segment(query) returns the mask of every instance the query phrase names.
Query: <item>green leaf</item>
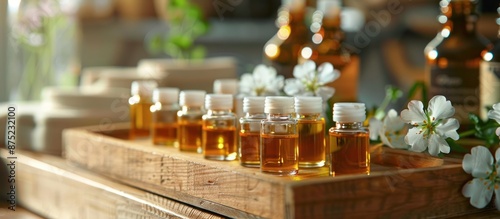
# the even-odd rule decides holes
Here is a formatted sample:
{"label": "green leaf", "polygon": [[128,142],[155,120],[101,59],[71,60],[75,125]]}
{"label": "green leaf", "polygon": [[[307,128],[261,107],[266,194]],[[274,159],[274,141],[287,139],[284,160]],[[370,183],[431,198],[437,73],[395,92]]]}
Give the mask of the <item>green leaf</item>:
{"label": "green leaf", "polygon": [[162,52],[163,43],[164,43],[163,39],[160,35],[152,34],[148,34],[145,39],[145,42],[147,50],[151,53],[156,54]]}
{"label": "green leaf", "polygon": [[203,59],[205,57],[206,53],[206,49],[202,46],[196,46],[196,47],[192,49],[190,57],[192,59]]}
{"label": "green leaf", "polygon": [[184,50],[189,49],[193,44],[193,39],[191,38],[186,34],[177,34],[179,35],[170,36],[169,38],[169,42],[170,42],[178,47],[180,48],[178,49]]}
{"label": "green leaf", "polygon": [[449,138],[447,138],[446,141],[450,147],[450,150],[455,152],[462,153],[468,153],[469,151],[460,145],[456,143],[453,139]]}

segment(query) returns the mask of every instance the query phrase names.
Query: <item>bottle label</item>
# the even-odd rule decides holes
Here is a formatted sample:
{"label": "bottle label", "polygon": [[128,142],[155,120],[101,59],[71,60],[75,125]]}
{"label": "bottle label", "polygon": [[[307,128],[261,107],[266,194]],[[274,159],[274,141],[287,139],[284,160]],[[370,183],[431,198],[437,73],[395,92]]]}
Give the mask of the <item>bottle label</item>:
{"label": "bottle label", "polygon": [[480,114],[483,119],[487,119],[487,108],[485,107],[490,107],[494,104],[500,102],[500,62],[487,62],[483,61],[480,65],[480,90],[481,112]]}
{"label": "bottle label", "polygon": [[432,67],[430,71],[430,80],[429,93],[430,97],[437,95],[443,95],[450,101],[455,109],[455,113],[454,117],[460,121],[460,124],[470,124],[468,117],[469,113],[479,114],[479,73],[477,68],[467,68],[463,65],[461,66],[449,67],[445,69],[441,69],[438,67]]}

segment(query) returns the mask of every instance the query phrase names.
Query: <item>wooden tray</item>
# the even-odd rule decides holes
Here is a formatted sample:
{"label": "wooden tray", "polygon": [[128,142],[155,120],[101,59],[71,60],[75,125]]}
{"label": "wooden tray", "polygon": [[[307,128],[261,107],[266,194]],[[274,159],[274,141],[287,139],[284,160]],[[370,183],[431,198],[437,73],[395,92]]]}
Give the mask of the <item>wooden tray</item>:
{"label": "wooden tray", "polygon": [[[38,154],[31,152],[16,150],[15,159],[5,159],[10,156],[7,150],[0,148],[0,164],[15,161],[16,210],[21,206],[46,218],[78,218],[87,219],[124,218],[208,218],[213,219],[225,217],[196,208],[152,193],[127,186],[96,175],[87,170],[71,165],[62,158],[49,155]],[[0,218],[9,218],[8,216],[0,213]],[[2,175],[1,192],[4,185]],[[28,218],[20,216],[18,218]]]}
{"label": "wooden tray", "polygon": [[300,170],[298,176],[278,176],[261,173],[259,169],[241,167],[237,161],[212,161],[204,159],[201,154],[181,152],[172,147],[153,146],[149,140],[128,140],[128,124],[111,124],[107,126],[98,126],[65,130],[63,134],[64,154],[69,161],[127,184],[204,209],[233,218],[360,218],[374,217],[389,218],[419,218],[428,217],[439,218],[459,216],[482,211],[471,206],[468,199],[463,197],[461,191],[463,186],[471,177],[462,170],[460,159],[447,158],[441,159],[422,154],[382,147],[375,148],[371,154],[372,170],[371,175],[352,175],[329,177],[327,168]]}

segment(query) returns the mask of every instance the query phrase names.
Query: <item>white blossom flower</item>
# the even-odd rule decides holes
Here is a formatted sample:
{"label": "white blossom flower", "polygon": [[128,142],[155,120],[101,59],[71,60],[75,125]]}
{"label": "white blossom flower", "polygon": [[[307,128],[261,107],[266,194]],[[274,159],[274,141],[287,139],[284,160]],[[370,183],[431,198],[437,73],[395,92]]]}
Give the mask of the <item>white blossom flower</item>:
{"label": "white blossom flower", "polygon": [[[493,109],[488,112],[488,118],[495,120],[496,122],[500,124],[500,103],[497,103],[493,105]],[[500,138],[500,127],[498,127],[496,131],[497,136],[499,136]]]}
{"label": "white blossom flower", "polygon": [[266,66],[261,64],[261,65],[256,66],[252,74],[248,73],[243,74],[239,83],[240,87],[240,94],[247,96],[258,96],[275,95],[279,95],[280,91],[284,84],[284,77],[277,74],[276,70],[270,66]]}
{"label": "white blossom flower", "polygon": [[325,85],[337,79],[340,75],[339,70],[335,70],[332,64],[327,62],[320,65],[316,71],[316,64],[310,60],[300,65],[295,65],[293,72],[294,78],[287,79],[285,82],[284,92],[288,95],[293,96],[297,95],[312,96],[320,96],[325,101],[332,97],[336,89]]}
{"label": "white blossom flower", "polygon": [[401,113],[401,117],[405,122],[410,123],[413,127],[408,132],[405,138],[406,143],[410,145],[410,150],[418,152],[422,152],[427,149],[430,154],[434,156],[438,155],[440,152],[445,153],[450,153],[450,148],[445,139],[449,137],[454,140],[458,140],[459,136],[457,130],[459,127],[459,122],[454,118],[450,118],[455,112],[455,111],[450,101],[446,100],[445,96],[437,95],[432,98],[426,111],[424,111],[422,102],[414,100],[408,104],[408,109],[403,110]]}
{"label": "white blossom flower", "polygon": [[405,141],[405,136],[408,130],[405,122],[400,118],[395,110],[391,109],[384,118],[383,121],[377,120],[379,119],[373,118],[370,122],[370,139],[377,140],[380,136],[380,140],[384,143],[383,144],[388,146],[392,148],[401,149],[408,149],[409,145]]}
{"label": "white blossom flower", "polygon": [[470,198],[470,204],[477,208],[483,208],[490,203],[494,191],[495,195],[495,205],[500,211],[500,176],[498,171],[500,156],[500,149],[497,149],[495,155],[495,161],[489,150],[483,146],[477,146],[471,149],[471,154],[466,154],[463,159],[462,166],[464,171],[472,175],[475,178],[465,184],[462,189],[462,193],[465,197]]}

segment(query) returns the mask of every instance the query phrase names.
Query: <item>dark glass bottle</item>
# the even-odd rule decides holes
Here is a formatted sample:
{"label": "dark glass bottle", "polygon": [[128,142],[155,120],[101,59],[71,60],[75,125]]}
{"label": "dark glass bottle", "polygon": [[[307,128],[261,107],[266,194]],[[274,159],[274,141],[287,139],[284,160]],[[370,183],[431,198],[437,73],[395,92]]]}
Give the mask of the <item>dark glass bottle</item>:
{"label": "dark glass bottle", "polygon": [[450,100],[455,108],[455,116],[460,122],[462,130],[467,129],[470,124],[468,117],[468,113],[472,113],[479,114],[479,66],[482,55],[485,51],[488,41],[477,33],[476,26],[478,16],[476,12],[476,0],[442,0],[440,3],[442,14],[439,18],[439,22],[443,23],[443,28],[431,42],[426,47],[424,52],[427,62],[425,71],[426,82],[429,90],[429,98],[438,95],[443,95]]}
{"label": "dark glass bottle", "polygon": [[302,45],[306,43],[308,33],[307,31],[307,27],[304,22],[305,10],[305,0],[290,0],[288,1],[283,1],[283,8],[279,12],[277,24],[279,27],[277,34],[272,37],[264,46],[264,58],[268,65],[272,66],[277,70],[278,74],[282,75],[287,78],[293,77],[293,69],[297,63],[299,51]]}
{"label": "dark glass bottle", "polygon": [[359,56],[351,52],[343,45],[344,37],[344,33],[341,27],[341,0],[317,0],[317,11],[313,14],[310,29],[312,34],[307,43],[300,49],[298,63],[301,64],[307,60],[311,60],[315,62],[318,67],[323,63],[328,62],[332,64],[334,68],[340,71],[341,76],[327,86],[333,86],[336,90],[333,100],[336,102],[351,102],[357,100],[357,89],[359,74],[359,69],[360,65]]}
{"label": "dark glass bottle", "polygon": [[[487,107],[490,107],[494,104],[500,102],[500,27],[499,30],[496,42],[483,56],[480,66],[480,101],[481,103],[480,114],[483,119],[487,119]],[[499,26],[500,24],[500,17],[496,21]],[[500,6],[497,10],[500,16]]]}

